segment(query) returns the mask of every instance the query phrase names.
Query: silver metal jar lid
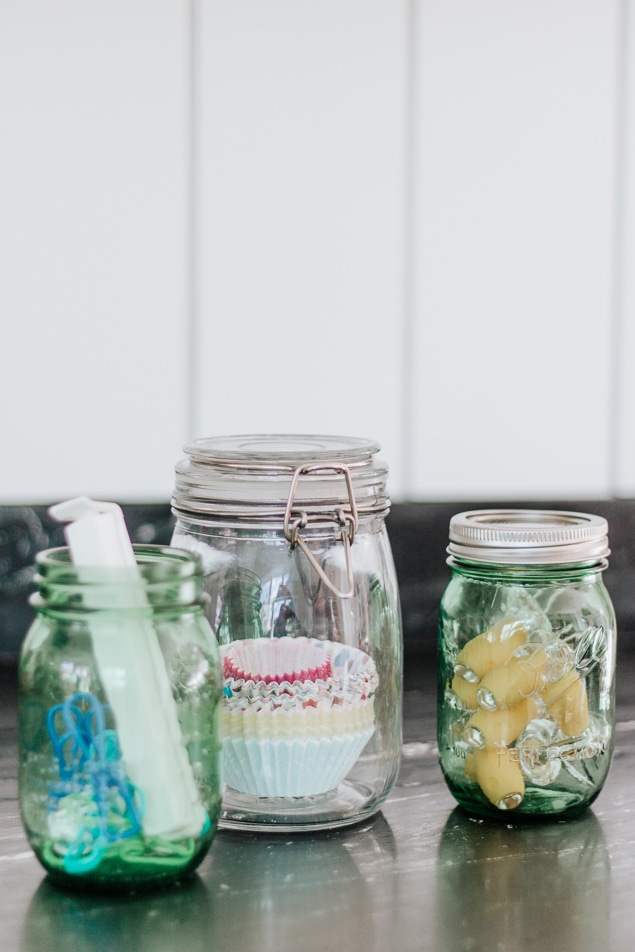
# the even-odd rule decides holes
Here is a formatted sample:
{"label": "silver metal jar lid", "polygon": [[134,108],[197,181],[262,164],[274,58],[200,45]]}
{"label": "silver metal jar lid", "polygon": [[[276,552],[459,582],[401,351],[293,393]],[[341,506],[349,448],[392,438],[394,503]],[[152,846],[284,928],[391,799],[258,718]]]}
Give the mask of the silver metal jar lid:
{"label": "silver metal jar lid", "polygon": [[452,556],[476,562],[521,565],[553,565],[591,562],[605,559],[609,554],[607,520],[600,516],[577,512],[521,509],[500,509],[496,510],[476,510],[459,513],[451,518],[450,525],[448,553]]}
{"label": "silver metal jar lid", "polygon": [[188,457],[177,464],[175,486],[172,502],[175,509],[182,512],[260,519],[267,518],[283,518],[291,505],[299,505],[311,515],[339,507],[356,507],[359,512],[385,511],[390,507],[386,488],[387,466],[375,457],[380,448],[377,442],[352,437],[308,435],[261,434],[224,436],[194,440],[183,448]]}

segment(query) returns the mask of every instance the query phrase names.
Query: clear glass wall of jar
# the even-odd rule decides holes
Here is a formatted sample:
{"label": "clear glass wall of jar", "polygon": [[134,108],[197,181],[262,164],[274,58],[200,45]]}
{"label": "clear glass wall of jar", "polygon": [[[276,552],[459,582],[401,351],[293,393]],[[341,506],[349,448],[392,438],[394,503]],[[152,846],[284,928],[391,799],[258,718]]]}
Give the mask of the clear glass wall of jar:
{"label": "clear glass wall of jar", "polygon": [[221,687],[218,648],[204,613],[203,576],[199,560],[193,554],[157,546],[134,546],[139,572],[125,568],[75,568],[67,548],[50,550],[38,555],[38,593],[31,599],[37,613],[22,650],[19,674],[19,794],[23,822],[31,848],[52,878],[76,889],[133,891],[170,884],[192,873],[207,853],[216,830],[220,808],[220,746],[218,724]]}
{"label": "clear glass wall of jar", "polygon": [[198,440],[186,447],[188,458],[177,465],[173,506],[177,521],[172,544],[198,552],[205,566],[210,621],[220,644],[224,675],[222,727],[225,783],[220,825],[236,828],[287,830],[331,828],[354,823],[376,812],[388,795],[398,771],[401,743],[402,637],[397,585],[385,521],[390,503],[386,491],[387,467],[375,458],[378,446],[364,439],[311,436],[238,436]]}
{"label": "clear glass wall of jar", "polygon": [[525,510],[484,510],[458,514],[451,520],[449,554],[452,577],[440,603],[438,737],[441,767],[450,790],[460,805],[474,813],[502,818],[511,816],[568,816],[577,814],[598,796],[610,767],[614,734],[615,616],[602,576],[609,555],[606,520],[590,514]]}

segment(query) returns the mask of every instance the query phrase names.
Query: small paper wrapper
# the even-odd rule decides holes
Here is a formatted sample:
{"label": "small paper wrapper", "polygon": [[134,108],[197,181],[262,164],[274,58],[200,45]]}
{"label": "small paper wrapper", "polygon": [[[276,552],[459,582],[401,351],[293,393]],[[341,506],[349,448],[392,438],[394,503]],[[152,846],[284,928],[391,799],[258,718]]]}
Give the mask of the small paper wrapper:
{"label": "small paper wrapper", "polygon": [[379,682],[374,662],[365,652],[345,645],[313,639],[284,637],[280,639],[260,639],[238,641],[222,648],[224,679],[222,721],[224,775],[228,785],[237,791],[263,797],[303,797],[327,792],[337,787],[352,768],[374,731],[374,694]]}
{"label": "small paper wrapper", "polygon": [[339,737],[374,729],[374,704],[372,699],[354,704],[348,704],[331,700],[329,705],[301,707],[289,699],[286,707],[274,706],[272,701],[260,701],[244,709],[224,707],[221,714],[221,728],[223,738],[270,740],[314,739]]}
{"label": "small paper wrapper", "polygon": [[371,727],[365,731],[343,736],[283,740],[225,738],[223,748],[224,772],[227,785],[238,791],[261,797],[302,797],[318,795],[337,788],[355,763],[374,731]]}
{"label": "small paper wrapper", "polygon": [[221,648],[224,673],[224,695],[230,706],[245,706],[238,699],[249,701],[269,697],[301,697],[303,701],[332,695],[347,701],[371,697],[377,688],[378,678],[374,662],[365,652],[352,647],[332,642],[321,642],[315,639],[286,637],[279,639],[259,639],[236,641]]}
{"label": "small paper wrapper", "polygon": [[296,639],[285,637],[279,639],[259,639],[235,641],[224,651],[224,676],[234,680],[270,683],[314,681],[327,679],[331,673],[331,659],[322,642],[304,637]]}

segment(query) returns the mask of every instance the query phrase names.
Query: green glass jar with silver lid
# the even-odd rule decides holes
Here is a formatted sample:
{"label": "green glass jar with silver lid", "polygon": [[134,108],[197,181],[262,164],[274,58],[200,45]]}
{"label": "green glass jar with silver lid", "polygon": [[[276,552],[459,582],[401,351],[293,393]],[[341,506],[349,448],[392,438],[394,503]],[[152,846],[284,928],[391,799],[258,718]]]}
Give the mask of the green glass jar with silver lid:
{"label": "green glass jar with silver lid", "polygon": [[248,435],[199,439],[185,446],[186,458],[177,464],[173,506],[176,522],[172,544],[196,552],[203,560],[209,604],[208,617],[219,643],[223,667],[222,723],[224,788],[220,826],[242,829],[287,831],[332,828],[354,823],[379,811],[397,776],[401,746],[402,637],[397,582],[385,522],[390,503],[386,488],[387,466],[376,457],[380,446],[366,439],[307,435]]}
{"label": "green glass jar with silver lid", "polygon": [[439,627],[438,745],[441,766],[448,787],[459,804],[472,813],[494,817],[573,816],[595,801],[609,772],[614,740],[614,690],[616,627],[614,611],[602,577],[609,556],[607,522],[600,516],[579,512],[504,509],[463,512],[451,518],[448,562],[453,574],[441,601]]}

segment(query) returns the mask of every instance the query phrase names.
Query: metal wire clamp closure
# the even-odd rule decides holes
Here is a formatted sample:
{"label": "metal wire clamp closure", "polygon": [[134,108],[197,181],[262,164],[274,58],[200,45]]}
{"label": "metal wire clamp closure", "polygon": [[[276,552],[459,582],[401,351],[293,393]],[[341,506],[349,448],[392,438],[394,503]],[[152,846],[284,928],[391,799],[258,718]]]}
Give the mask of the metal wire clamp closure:
{"label": "metal wire clamp closure", "polygon": [[[291,550],[299,546],[323,583],[337,598],[350,599],[354,592],[354,579],[351,552],[351,548],[358,525],[358,517],[353,486],[349,469],[346,465],[321,463],[312,465],[302,465],[296,468],[292,480],[284,518],[284,533]],[[328,577],[310,549],[305,539],[299,534],[299,530],[304,528],[311,522],[323,522],[329,518],[341,526],[341,538],[344,548],[348,589],[344,591],[339,590]],[[332,515],[322,513],[310,515],[303,509],[293,509],[298,483],[301,477],[314,473],[333,473],[343,475],[346,482],[348,497],[348,506],[338,506]]]}

